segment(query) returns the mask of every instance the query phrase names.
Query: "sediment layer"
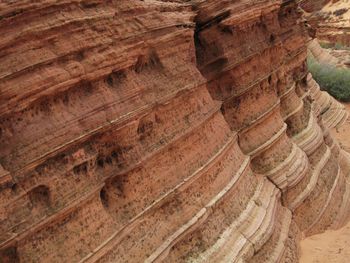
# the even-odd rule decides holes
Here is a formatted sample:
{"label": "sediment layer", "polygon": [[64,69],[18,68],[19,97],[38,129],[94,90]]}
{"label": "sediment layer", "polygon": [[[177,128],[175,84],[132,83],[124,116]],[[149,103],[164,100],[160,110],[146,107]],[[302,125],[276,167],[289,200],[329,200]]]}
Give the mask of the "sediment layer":
{"label": "sediment layer", "polygon": [[348,189],[349,159],[326,129],[341,124],[348,117],[344,110],[330,110],[339,106],[330,96],[322,92],[306,70],[308,34],[296,1],[263,0],[259,1],[119,1],[52,1],[0,3],[0,17],[0,56],[2,60],[0,68],[0,255],[4,262],[292,262],[298,262],[298,243],[302,234],[309,235],[342,225],[349,217]]}

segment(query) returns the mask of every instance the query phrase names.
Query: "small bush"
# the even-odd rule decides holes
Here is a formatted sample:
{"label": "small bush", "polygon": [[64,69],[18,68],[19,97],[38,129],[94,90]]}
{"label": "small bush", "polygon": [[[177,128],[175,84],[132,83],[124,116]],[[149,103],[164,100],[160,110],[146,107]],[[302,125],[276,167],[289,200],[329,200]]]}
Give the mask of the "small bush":
{"label": "small bush", "polygon": [[323,64],[318,63],[313,57],[309,56],[308,59],[308,68],[314,78],[320,86],[322,90],[325,90],[338,100],[346,102],[350,102],[350,69],[341,69],[331,65]]}
{"label": "small bush", "polygon": [[329,42],[319,42],[320,46],[323,48],[327,49],[342,50],[350,50],[350,47],[344,45],[338,42],[334,44]]}
{"label": "small bush", "polygon": [[335,50],[350,50],[350,47],[346,46],[344,46],[344,45],[340,43],[336,43],[334,47]]}
{"label": "small bush", "polygon": [[333,47],[334,45],[332,43],[328,42],[319,42],[319,43],[322,48],[329,49]]}

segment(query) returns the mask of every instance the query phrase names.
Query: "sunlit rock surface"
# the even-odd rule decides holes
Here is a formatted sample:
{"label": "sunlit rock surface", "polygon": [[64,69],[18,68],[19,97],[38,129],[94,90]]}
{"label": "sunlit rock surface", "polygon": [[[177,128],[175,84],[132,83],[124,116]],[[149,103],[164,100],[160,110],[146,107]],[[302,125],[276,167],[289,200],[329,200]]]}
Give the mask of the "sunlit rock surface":
{"label": "sunlit rock surface", "polygon": [[329,99],[324,97],[307,72],[306,63],[308,34],[296,1],[214,1],[141,1],[120,0],[116,1],[25,1],[0,3],[0,126],[0,259],[6,262],[298,262],[298,243],[302,235],[309,235],[342,225],[349,216],[349,203],[343,200],[350,195],[346,183],[349,173],[349,160],[326,129],[343,117],[338,114],[320,115]]}
{"label": "sunlit rock surface", "polygon": [[348,48],[350,45],[350,0],[301,0],[301,6],[305,12],[305,16],[311,25],[315,30],[316,36],[320,41],[328,43],[335,45],[347,46]]}

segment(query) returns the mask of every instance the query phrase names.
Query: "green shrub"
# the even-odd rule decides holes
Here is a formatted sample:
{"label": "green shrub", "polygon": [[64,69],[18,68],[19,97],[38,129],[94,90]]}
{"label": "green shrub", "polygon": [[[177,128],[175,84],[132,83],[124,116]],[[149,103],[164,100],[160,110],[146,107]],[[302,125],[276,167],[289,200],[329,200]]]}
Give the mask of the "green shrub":
{"label": "green shrub", "polygon": [[333,47],[334,45],[332,43],[328,42],[319,42],[319,43],[322,48],[329,49]]}
{"label": "green shrub", "polygon": [[334,47],[335,50],[350,50],[350,47],[344,45],[340,43],[336,43]]}
{"label": "green shrub", "polygon": [[338,42],[334,44],[329,42],[319,42],[320,46],[323,48],[327,49],[342,50],[350,50],[350,47],[348,46],[346,46]]}
{"label": "green shrub", "polygon": [[314,78],[320,86],[322,90],[325,90],[338,100],[346,102],[350,102],[350,69],[345,69],[337,68],[331,65],[323,64],[318,63],[313,57],[309,56],[308,59],[308,68]]}

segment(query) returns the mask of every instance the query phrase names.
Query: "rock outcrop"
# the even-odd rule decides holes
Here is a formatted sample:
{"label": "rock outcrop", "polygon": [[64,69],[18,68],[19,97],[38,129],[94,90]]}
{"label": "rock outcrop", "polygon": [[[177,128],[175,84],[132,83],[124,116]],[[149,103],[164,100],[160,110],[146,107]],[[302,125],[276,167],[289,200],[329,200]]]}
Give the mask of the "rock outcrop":
{"label": "rock outcrop", "polygon": [[330,227],[338,227],[348,220],[350,189],[346,186],[350,169],[348,156],[331,137],[327,128],[346,120],[341,111],[322,115],[332,99],[323,94],[308,74],[305,61],[307,54],[307,30],[296,1],[263,0],[257,1],[226,1],[218,0],[196,1],[90,1],[25,1],[0,3],[0,91],[0,259],[5,262],[298,262],[298,241],[302,236],[321,232]]}
{"label": "rock outcrop", "polygon": [[338,59],[331,54],[329,50],[321,47],[317,39],[313,39],[309,42],[308,47],[309,52],[310,50],[310,54],[318,63],[323,64],[331,65],[339,67],[341,65]]}
{"label": "rock outcrop", "polygon": [[321,91],[319,86],[315,80],[313,79],[311,73],[308,76],[308,85],[310,88],[310,94],[312,98],[316,101],[315,106],[315,111],[317,115],[322,115],[322,119],[324,124],[328,129],[337,127],[341,126],[345,123],[349,116],[349,114],[343,105],[331,96],[325,91]]}
{"label": "rock outcrop", "polygon": [[330,66],[332,67],[345,68],[345,69],[350,68],[350,50],[337,50],[332,48],[326,49],[328,48],[322,48],[318,40],[316,39],[311,39],[308,45],[309,55],[315,59],[318,63]]}
{"label": "rock outcrop", "polygon": [[306,12],[311,13],[319,11],[326,5],[331,2],[333,2],[333,0],[301,0],[300,3],[300,5]]}
{"label": "rock outcrop", "polygon": [[350,45],[350,0],[302,0],[301,3],[301,7],[305,10],[307,19],[314,29],[315,29],[317,38],[324,42],[327,42],[333,44],[341,45],[349,47]]}
{"label": "rock outcrop", "polygon": [[[307,80],[310,91],[311,98],[316,101],[315,106],[315,111],[316,115],[322,115],[322,117],[324,124],[327,128],[333,128],[342,126],[345,123],[349,116],[349,114],[345,108],[345,106],[329,95],[329,93],[325,91],[321,91],[320,87],[314,79],[310,73]],[[309,55],[319,63],[328,66],[342,68],[346,68],[342,61],[331,54],[328,49],[322,48],[319,43],[317,39],[312,39],[308,45],[308,49]]]}

